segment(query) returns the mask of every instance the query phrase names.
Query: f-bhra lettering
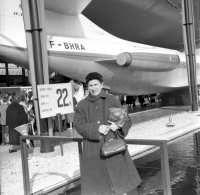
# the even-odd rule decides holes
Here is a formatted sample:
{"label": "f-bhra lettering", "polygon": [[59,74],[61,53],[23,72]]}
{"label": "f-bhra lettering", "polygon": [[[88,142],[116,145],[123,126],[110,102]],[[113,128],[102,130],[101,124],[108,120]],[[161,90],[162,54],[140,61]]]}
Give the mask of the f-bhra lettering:
{"label": "f-bhra lettering", "polygon": [[70,43],[64,42],[64,45],[65,49],[78,50],[85,50],[84,46],[81,44],[74,43]]}

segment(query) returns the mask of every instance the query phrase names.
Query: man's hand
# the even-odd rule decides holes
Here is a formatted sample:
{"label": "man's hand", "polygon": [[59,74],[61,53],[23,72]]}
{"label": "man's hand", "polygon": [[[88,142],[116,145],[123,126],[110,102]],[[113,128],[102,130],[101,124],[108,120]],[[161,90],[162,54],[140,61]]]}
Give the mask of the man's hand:
{"label": "man's hand", "polygon": [[106,135],[107,135],[107,134],[109,131],[108,125],[100,125],[99,127],[99,131],[98,129],[99,133]]}
{"label": "man's hand", "polygon": [[114,123],[116,122],[110,122],[109,120],[109,123],[111,123],[109,127],[109,130],[111,130],[115,132],[116,131],[121,128]]}

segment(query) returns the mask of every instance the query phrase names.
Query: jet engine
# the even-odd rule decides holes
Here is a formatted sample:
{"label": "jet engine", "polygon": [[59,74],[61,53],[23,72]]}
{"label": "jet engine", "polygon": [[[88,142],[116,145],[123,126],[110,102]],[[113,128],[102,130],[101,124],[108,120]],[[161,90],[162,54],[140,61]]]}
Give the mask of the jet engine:
{"label": "jet engine", "polygon": [[175,51],[158,49],[147,49],[145,50],[137,50],[133,52],[125,52],[117,55],[116,60],[118,64],[125,67],[129,67],[133,69],[138,71],[155,72],[162,72],[171,71],[175,69],[179,66],[180,62],[180,60],[179,56]]}

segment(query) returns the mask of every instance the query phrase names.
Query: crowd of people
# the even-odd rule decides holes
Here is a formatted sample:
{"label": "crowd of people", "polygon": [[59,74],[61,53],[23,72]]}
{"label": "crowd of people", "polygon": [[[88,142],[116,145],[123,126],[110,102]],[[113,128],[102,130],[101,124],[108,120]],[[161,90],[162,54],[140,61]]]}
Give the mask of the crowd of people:
{"label": "crowd of people", "polygon": [[127,105],[131,107],[135,107],[136,105],[140,105],[142,107],[146,107],[146,106],[151,104],[155,102],[157,97],[157,94],[153,94],[149,95],[145,95],[133,96],[127,95],[129,96],[122,95],[118,96],[118,98],[122,105],[126,104]]}
{"label": "crowd of people", "polygon": [[29,134],[34,135],[36,126],[33,102],[33,96],[32,91],[27,92],[29,93],[19,92],[12,92],[14,93],[10,94],[7,92],[0,92],[0,114],[1,134],[2,138],[1,145],[5,145],[9,144],[10,146],[9,152],[11,153],[15,152],[19,149],[20,141],[19,139],[20,133],[14,129],[17,127],[26,124],[30,123],[29,130]]}

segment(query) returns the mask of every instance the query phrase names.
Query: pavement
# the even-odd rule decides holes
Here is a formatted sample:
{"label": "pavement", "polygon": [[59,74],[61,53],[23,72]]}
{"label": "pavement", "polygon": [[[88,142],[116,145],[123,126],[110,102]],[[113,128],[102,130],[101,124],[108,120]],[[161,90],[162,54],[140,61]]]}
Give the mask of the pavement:
{"label": "pavement", "polygon": [[[144,111],[141,112],[140,106],[135,108],[127,107],[133,124],[126,139],[154,139],[171,141],[190,132],[200,130],[200,112],[190,112],[190,106],[174,106],[161,108],[160,106],[155,105],[155,107],[148,108]],[[48,163],[54,162],[54,159],[61,161],[65,158],[64,164],[60,165],[56,169],[52,168],[53,172],[48,170],[44,173],[30,175],[30,180],[31,194],[58,194],[63,192],[80,184],[80,168],[78,154],[77,144],[73,143],[63,143],[64,155],[62,158],[59,143],[54,143],[57,145],[54,152],[50,154],[44,154],[40,153],[40,148],[37,142],[34,151],[34,158],[39,157],[45,159],[47,159]],[[157,146],[141,145],[128,145],[128,149],[131,155],[132,159],[135,159],[145,155],[150,152],[157,149]],[[4,164],[8,162],[12,162],[20,158],[20,151],[10,154],[8,152],[9,146],[0,146],[0,164]],[[10,194],[20,195],[24,194],[23,186],[23,182],[14,185],[1,188],[1,194],[6,195],[12,195]],[[72,137],[72,131],[63,131],[61,136]],[[165,126],[171,120],[174,124],[174,126],[170,127]],[[31,169],[31,163],[36,162],[33,160],[28,162]],[[1,174],[1,181],[3,181],[4,175]],[[76,133],[75,131],[75,136],[79,136]]]}

